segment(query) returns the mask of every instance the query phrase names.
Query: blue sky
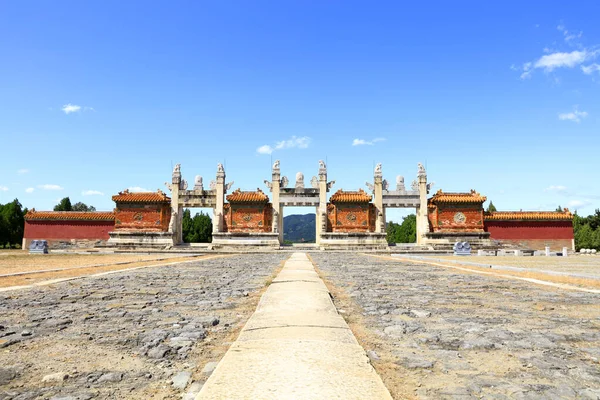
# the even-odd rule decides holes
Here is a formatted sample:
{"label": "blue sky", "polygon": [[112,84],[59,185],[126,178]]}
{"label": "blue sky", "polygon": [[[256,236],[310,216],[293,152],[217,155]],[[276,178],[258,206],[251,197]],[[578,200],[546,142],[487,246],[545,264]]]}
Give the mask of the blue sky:
{"label": "blue sky", "polygon": [[381,161],[385,178],[394,183],[396,174],[404,175],[408,184],[416,175],[418,161],[426,165],[434,190],[465,191],[473,188],[490,198],[500,210],[554,209],[559,203],[586,215],[600,206],[600,187],[597,183],[600,122],[600,2],[587,0],[568,7],[565,2],[434,2],[424,5],[401,2],[300,1],[206,2],[42,2],[8,1],[0,4],[0,204],[18,198],[24,206],[50,210],[65,195],[107,211],[115,207],[109,196],[125,188],[164,189],[174,163],[181,163],[183,176],[191,183],[198,173],[207,184],[214,177],[217,162],[225,163],[228,180],[245,190],[266,189],[262,181],[270,178],[271,161],[280,158],[282,173],[291,179],[301,170],[308,181],[318,171],[318,159],[327,159],[330,179],[337,180],[334,189],[356,190],[372,179],[373,165]]}

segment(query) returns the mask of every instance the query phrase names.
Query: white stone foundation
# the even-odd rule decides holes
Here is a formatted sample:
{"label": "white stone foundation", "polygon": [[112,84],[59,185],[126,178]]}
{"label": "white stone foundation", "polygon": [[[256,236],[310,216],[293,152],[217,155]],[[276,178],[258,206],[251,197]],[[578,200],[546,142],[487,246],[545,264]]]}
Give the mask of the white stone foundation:
{"label": "white stone foundation", "polygon": [[369,249],[384,250],[388,250],[388,244],[386,238],[386,233],[360,232],[338,233],[340,232],[322,232],[320,238],[320,250],[365,250]]}
{"label": "white stone foundation", "polygon": [[261,232],[243,233],[235,233],[228,232],[224,233],[213,233],[212,238],[212,248],[243,247],[264,247],[279,248],[280,246],[278,233],[265,233]]}
{"label": "white stone foundation", "polygon": [[107,246],[124,247],[147,248],[163,248],[172,247],[174,244],[173,233],[167,232],[146,232],[124,231],[109,232],[110,239],[107,242]]}

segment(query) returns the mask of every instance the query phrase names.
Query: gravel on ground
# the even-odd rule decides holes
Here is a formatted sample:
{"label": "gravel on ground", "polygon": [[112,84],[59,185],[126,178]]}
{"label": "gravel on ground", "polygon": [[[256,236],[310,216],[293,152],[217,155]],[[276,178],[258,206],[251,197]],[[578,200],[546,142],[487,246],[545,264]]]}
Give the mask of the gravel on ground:
{"label": "gravel on ground", "polygon": [[278,270],[287,254],[240,255],[201,260],[164,267],[153,267],[121,272],[100,277],[80,279],[51,285],[0,293],[0,400],[53,399],[193,399],[210,373],[210,365],[220,359],[254,310],[265,286]]}
{"label": "gravel on ground", "polygon": [[578,291],[560,289],[408,261],[399,261],[350,253],[310,253],[314,263],[331,290],[338,310],[345,318],[395,399],[466,399],[470,398],[517,399],[600,398],[600,295]]}

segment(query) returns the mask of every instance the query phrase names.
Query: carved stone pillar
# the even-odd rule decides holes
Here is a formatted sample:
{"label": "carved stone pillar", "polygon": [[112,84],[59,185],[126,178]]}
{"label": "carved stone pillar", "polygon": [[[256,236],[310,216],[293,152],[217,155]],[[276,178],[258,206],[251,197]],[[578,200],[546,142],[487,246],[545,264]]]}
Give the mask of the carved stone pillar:
{"label": "carved stone pillar", "polygon": [[182,243],[182,210],[179,206],[179,192],[181,184],[181,179],[180,164],[176,164],[175,168],[172,174],[172,182],[169,188],[171,189],[171,218],[175,218],[172,224],[172,228],[173,240],[175,245]]}
{"label": "carved stone pillar", "polygon": [[224,215],[225,187],[225,182],[226,176],[225,171],[222,164],[219,163],[217,167],[216,182],[215,191],[216,189],[216,203],[214,213],[213,232],[218,233],[223,232]]}
{"label": "carved stone pillar", "polygon": [[376,165],[374,173],[374,201],[376,216],[375,233],[383,233],[385,230],[385,218],[383,204],[383,179],[381,165],[380,163]]}
{"label": "carved stone pillar", "polygon": [[425,244],[426,238],[426,234],[429,230],[428,212],[427,205],[427,175],[425,170],[421,163],[419,165],[418,177],[419,199],[419,208],[417,211],[417,230],[416,234],[417,238],[417,244]]}
{"label": "carved stone pillar", "polygon": [[325,164],[323,161],[319,161],[318,185],[319,187],[319,206],[316,211],[315,220],[315,224],[316,234],[315,241],[318,246],[321,240],[321,234],[323,230],[322,221],[323,219],[323,215],[327,213],[327,193],[328,189],[327,174],[327,169]]}
{"label": "carved stone pillar", "polygon": [[272,193],[273,219],[274,229],[272,231],[278,233],[278,238],[280,245],[283,244],[283,215],[282,208],[280,204],[281,173],[280,172],[279,159],[274,164],[272,168],[272,183],[271,187]]}

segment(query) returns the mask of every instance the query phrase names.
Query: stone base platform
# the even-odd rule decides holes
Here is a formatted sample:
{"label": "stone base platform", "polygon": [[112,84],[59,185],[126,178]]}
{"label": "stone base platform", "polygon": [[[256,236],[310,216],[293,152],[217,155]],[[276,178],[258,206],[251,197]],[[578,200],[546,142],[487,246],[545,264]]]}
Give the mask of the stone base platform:
{"label": "stone base platform", "polygon": [[107,242],[107,246],[111,247],[128,248],[162,248],[171,247],[174,245],[173,234],[170,232],[148,232],[126,231],[114,231],[109,233],[110,238]]}
{"label": "stone base platform", "polygon": [[490,232],[430,232],[426,234],[426,239],[425,244],[431,246],[437,250],[451,250],[456,242],[468,242],[473,250],[486,249],[494,249],[498,247],[490,238]]}
{"label": "stone base platform", "polygon": [[386,238],[386,233],[358,232],[341,233],[337,232],[326,232],[322,234],[321,232],[319,245],[321,250],[388,250],[388,244]]}
{"label": "stone base platform", "polygon": [[214,249],[231,248],[247,248],[251,247],[272,248],[280,248],[279,237],[278,233],[265,233],[261,232],[245,233],[227,232],[225,233],[213,233],[211,247]]}

